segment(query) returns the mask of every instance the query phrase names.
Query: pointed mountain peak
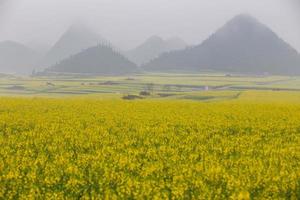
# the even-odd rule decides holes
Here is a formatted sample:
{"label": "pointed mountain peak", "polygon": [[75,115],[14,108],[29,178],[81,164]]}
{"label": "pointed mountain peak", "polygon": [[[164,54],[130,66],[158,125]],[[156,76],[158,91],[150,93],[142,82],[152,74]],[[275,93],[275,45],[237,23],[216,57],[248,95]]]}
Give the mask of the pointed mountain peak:
{"label": "pointed mountain peak", "polygon": [[73,23],[63,34],[61,39],[65,36],[76,35],[78,37],[83,37],[97,39],[102,39],[101,36],[96,33],[96,31],[95,31],[85,24],[81,22],[75,22],[77,23]]}
{"label": "pointed mountain peak", "polygon": [[267,26],[261,23],[256,19],[251,16],[246,14],[236,16],[232,19],[200,45],[184,50],[161,55],[144,66],[144,68],[156,71],[182,70],[183,65],[185,70],[212,70],[225,72],[252,73],[261,74],[265,72],[272,74],[282,74],[286,75],[295,74],[300,74],[299,63],[300,65],[300,57],[294,49]]}
{"label": "pointed mountain peak", "polygon": [[135,72],[137,69],[136,65],[123,56],[117,52],[111,47],[100,45],[96,45],[98,46],[91,47],[81,52],[63,60],[56,65],[47,69],[46,72],[72,73],[87,74],[115,75],[128,74]]}
{"label": "pointed mountain peak", "polygon": [[[210,39],[215,39],[216,37],[221,40],[227,41],[230,39],[236,40],[239,39],[241,40],[239,41],[248,40],[251,38],[256,41],[263,38],[270,40],[271,38],[274,39],[278,39],[278,37],[270,28],[263,24],[255,18],[248,14],[241,14],[236,16],[235,16],[209,38]],[[207,39],[204,43],[205,44],[207,43]]]}
{"label": "pointed mountain peak", "polygon": [[256,18],[249,14],[245,13],[237,15],[231,20],[233,21],[237,21],[252,22],[258,22],[258,20]]}
{"label": "pointed mountain peak", "polygon": [[156,51],[158,49],[162,48],[162,46],[163,46],[165,42],[161,37],[157,36],[152,36],[149,38],[143,43],[137,47],[136,46],[136,51],[142,51],[146,49],[151,51]]}
{"label": "pointed mountain peak", "polygon": [[134,49],[130,51],[127,53],[127,57],[138,65],[140,65],[144,64],[157,57],[163,53],[172,51],[185,48],[187,46],[185,42],[181,39],[176,37],[165,40],[162,38],[158,36],[152,36],[143,43]]}
{"label": "pointed mountain peak", "polygon": [[100,43],[109,43],[104,39],[97,33],[91,29],[86,25],[85,24],[80,22],[76,22],[69,27],[50,50],[46,56],[42,64],[47,67],[48,67],[55,64],[64,59],[69,57],[70,56],[78,53],[88,48],[96,45]]}
{"label": "pointed mountain peak", "polygon": [[232,31],[250,31],[260,29],[268,29],[268,28],[251,15],[247,14],[240,14],[231,19],[224,27],[231,30]]}

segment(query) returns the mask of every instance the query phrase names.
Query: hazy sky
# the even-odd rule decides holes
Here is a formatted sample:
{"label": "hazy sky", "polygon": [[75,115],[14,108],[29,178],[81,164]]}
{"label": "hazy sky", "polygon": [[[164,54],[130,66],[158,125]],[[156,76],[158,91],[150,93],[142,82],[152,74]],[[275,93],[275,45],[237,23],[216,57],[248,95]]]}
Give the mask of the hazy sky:
{"label": "hazy sky", "polygon": [[53,44],[69,25],[78,20],[82,21],[93,27],[105,38],[121,48],[126,49],[131,48],[142,42],[151,35],[158,35],[164,37],[170,37],[177,36],[182,38],[190,44],[195,44],[199,43],[205,39],[228,20],[235,15],[242,13],[249,13],[273,29],[282,38],[300,51],[300,0],[150,0],[42,0],[0,0],[0,40],[14,40],[29,44]]}

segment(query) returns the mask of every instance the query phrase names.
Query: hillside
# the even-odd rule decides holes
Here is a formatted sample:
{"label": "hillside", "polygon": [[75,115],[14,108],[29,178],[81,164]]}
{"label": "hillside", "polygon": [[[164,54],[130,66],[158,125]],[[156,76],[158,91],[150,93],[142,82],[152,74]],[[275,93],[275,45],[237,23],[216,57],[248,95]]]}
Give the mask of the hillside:
{"label": "hillside", "polygon": [[39,56],[36,52],[22,44],[16,42],[10,41],[0,42],[0,73],[11,73],[16,74],[14,73],[23,74],[30,74],[34,68],[37,61],[38,61],[39,57]]}
{"label": "hillside", "polygon": [[91,30],[86,26],[82,24],[78,23],[71,26],[61,37],[56,43],[49,51],[44,58],[41,64],[42,66],[47,67],[54,65],[58,63],[62,60],[67,58],[72,55],[76,54],[82,51],[83,50],[96,45],[105,41],[103,38]]}
{"label": "hillside", "polygon": [[174,50],[183,49],[187,46],[185,42],[182,39],[178,38],[172,38],[167,40],[163,40],[163,39],[157,36],[153,36],[147,40],[142,44],[134,49],[127,52],[126,55],[127,57],[138,65],[141,65],[146,63],[157,57],[163,53],[165,52],[169,52]]}
{"label": "hillside", "polygon": [[254,73],[289,74],[300,74],[300,57],[296,50],[280,38],[270,29],[249,15],[239,15],[231,20],[206,40],[200,45],[184,50],[174,52],[166,53],[144,66],[144,69],[151,71],[174,71],[178,70],[183,71],[191,71],[210,70],[227,72],[246,73]]}
{"label": "hillside", "polygon": [[136,65],[123,56],[119,53],[115,51],[109,46],[97,45],[99,46],[92,47],[85,50],[60,62],[60,63],[46,70],[48,72],[74,73],[100,74],[103,75],[116,75],[132,73],[136,71],[137,69]]}

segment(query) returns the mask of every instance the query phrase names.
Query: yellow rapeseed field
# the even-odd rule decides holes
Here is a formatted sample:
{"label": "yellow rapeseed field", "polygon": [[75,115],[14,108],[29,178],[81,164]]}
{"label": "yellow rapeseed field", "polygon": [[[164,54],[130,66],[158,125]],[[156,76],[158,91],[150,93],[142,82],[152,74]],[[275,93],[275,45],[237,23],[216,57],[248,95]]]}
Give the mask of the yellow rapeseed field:
{"label": "yellow rapeseed field", "polygon": [[2,97],[0,101],[0,199],[300,199],[300,103],[282,102],[246,101],[202,102],[178,100],[163,101],[157,100],[126,101],[120,100],[98,100],[94,98],[16,98]]}

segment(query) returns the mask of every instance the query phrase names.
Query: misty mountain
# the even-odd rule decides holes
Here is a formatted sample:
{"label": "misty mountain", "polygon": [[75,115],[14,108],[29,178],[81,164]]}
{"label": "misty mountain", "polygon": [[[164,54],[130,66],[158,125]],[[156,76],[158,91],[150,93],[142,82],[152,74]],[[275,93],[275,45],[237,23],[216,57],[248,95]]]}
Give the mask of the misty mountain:
{"label": "misty mountain", "polygon": [[22,44],[16,42],[10,41],[0,42],[0,72],[3,73],[11,73],[16,74],[14,73],[25,74],[30,74],[34,68],[35,65],[40,57],[40,55],[31,49]]}
{"label": "misty mountain", "polygon": [[226,24],[201,44],[184,50],[164,54],[142,67],[146,70],[155,71],[191,71],[210,70],[226,72],[247,73],[265,73],[265,72],[273,74],[300,74],[300,57],[296,50],[277,36],[274,32],[254,18],[248,15],[240,15],[235,17]]}
{"label": "misty mountain", "polygon": [[165,52],[169,52],[174,50],[183,49],[187,46],[185,42],[182,39],[178,38],[172,38],[167,40],[163,40],[163,39],[157,36],[152,36],[142,44],[134,49],[127,52],[126,55],[128,58],[134,62],[139,65],[144,64],[157,57],[163,53]]}
{"label": "misty mountain", "polygon": [[46,55],[41,64],[42,66],[47,67],[54,65],[58,63],[62,60],[69,57],[70,56],[78,53],[90,47],[95,46],[100,43],[102,43],[106,42],[103,38],[91,30],[86,26],[82,24],[78,23],[73,25],[61,36],[61,37],[56,43],[49,51]]}
{"label": "misty mountain", "polygon": [[50,45],[39,43],[29,42],[31,43],[27,43],[26,46],[33,50],[42,56],[41,58],[45,56],[49,51],[52,47]]}
{"label": "misty mountain", "polygon": [[137,71],[137,66],[119,53],[114,51],[112,47],[103,45],[97,45],[99,46],[92,47],[85,50],[62,61],[58,64],[52,67],[47,69],[46,72],[69,73],[96,74],[103,75],[114,75],[129,74]]}

